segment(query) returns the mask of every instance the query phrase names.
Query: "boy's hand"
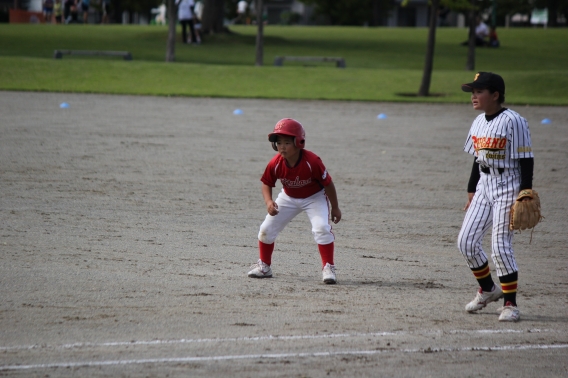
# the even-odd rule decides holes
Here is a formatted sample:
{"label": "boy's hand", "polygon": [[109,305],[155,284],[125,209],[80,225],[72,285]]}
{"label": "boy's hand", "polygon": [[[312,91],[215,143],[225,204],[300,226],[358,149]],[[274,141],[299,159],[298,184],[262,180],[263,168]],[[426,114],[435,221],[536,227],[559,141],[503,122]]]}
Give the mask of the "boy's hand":
{"label": "boy's hand", "polygon": [[468,201],[466,203],[465,208],[464,206],[463,211],[466,211],[469,207],[471,203],[475,193],[468,193]]}
{"label": "boy's hand", "polygon": [[271,201],[267,206],[267,211],[269,215],[274,216],[278,214],[278,204],[273,201]]}
{"label": "boy's hand", "polygon": [[336,224],[341,220],[342,214],[340,209],[338,208],[333,208],[331,211],[331,220]]}

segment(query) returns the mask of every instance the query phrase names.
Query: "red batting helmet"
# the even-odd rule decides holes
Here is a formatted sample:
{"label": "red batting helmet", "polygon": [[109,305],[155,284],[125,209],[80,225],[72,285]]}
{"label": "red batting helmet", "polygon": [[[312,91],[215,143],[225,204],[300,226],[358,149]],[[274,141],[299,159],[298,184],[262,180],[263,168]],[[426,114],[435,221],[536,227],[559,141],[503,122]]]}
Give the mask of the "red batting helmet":
{"label": "red batting helmet", "polygon": [[277,122],[274,128],[273,132],[268,135],[268,139],[272,144],[273,149],[277,151],[276,143],[278,135],[283,135],[290,136],[294,138],[294,143],[297,148],[303,149],[305,146],[305,132],[303,126],[297,121],[293,119],[289,118],[284,118]]}

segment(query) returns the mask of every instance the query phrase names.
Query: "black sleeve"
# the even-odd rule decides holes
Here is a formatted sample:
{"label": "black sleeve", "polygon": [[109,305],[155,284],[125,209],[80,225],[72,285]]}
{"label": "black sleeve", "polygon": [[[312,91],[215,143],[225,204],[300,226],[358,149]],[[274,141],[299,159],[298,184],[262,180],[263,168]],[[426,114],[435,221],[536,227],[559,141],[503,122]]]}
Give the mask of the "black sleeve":
{"label": "black sleeve", "polygon": [[480,178],[479,163],[477,162],[477,158],[474,158],[474,160],[472,168],[470,177],[467,188],[468,193],[475,193],[477,184]]}
{"label": "black sleeve", "polygon": [[521,172],[521,181],[520,190],[527,189],[532,189],[532,185],[534,165],[534,158],[521,158],[519,160]]}

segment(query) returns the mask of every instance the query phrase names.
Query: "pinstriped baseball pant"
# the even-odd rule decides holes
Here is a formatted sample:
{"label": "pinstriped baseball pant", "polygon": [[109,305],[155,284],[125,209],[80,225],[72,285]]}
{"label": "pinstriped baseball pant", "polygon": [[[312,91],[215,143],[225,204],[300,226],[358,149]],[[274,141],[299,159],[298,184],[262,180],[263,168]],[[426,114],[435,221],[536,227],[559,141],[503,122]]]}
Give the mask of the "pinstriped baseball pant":
{"label": "pinstriped baseball pant", "polygon": [[482,246],[483,238],[491,227],[492,231],[492,259],[499,277],[507,275],[518,271],[512,245],[513,231],[509,230],[510,218],[510,209],[516,199],[520,186],[520,176],[518,172],[507,171],[502,174],[488,174],[482,173],[476,188],[476,192],[466,213],[458,238],[458,248],[465,258],[470,268],[474,269],[480,267],[487,262],[488,258]]}

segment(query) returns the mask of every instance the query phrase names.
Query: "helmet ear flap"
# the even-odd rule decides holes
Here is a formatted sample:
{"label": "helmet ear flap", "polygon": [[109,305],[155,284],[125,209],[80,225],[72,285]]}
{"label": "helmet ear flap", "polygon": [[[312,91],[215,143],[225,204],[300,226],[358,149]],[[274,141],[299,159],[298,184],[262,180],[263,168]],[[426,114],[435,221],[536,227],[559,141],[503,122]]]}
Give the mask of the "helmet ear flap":
{"label": "helmet ear flap", "polygon": [[278,151],[276,144],[276,142],[271,142],[272,148],[276,151]]}

